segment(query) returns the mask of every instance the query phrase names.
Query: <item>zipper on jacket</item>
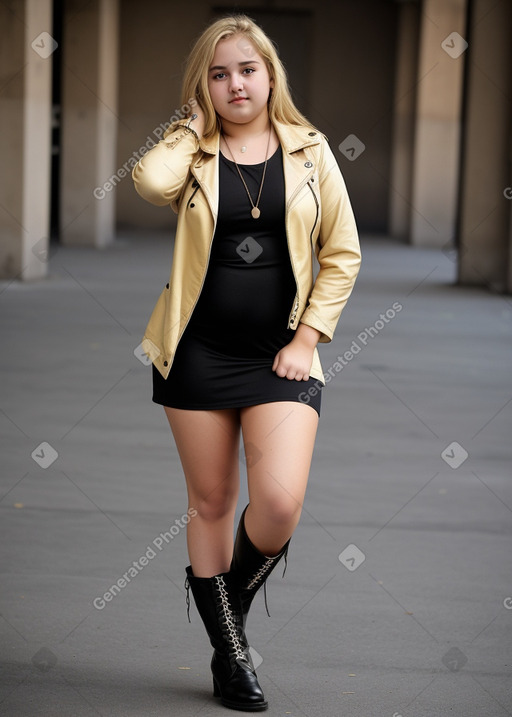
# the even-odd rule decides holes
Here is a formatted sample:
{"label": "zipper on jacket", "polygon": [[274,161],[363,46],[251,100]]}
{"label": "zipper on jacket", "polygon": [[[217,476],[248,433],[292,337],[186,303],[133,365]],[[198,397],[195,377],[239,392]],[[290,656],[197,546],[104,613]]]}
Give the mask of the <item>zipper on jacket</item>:
{"label": "zipper on jacket", "polygon": [[312,180],[308,181],[308,185],[312,193],[316,206],[316,214],[314,223],[310,233],[310,237],[311,245],[313,244],[313,234],[317,224],[319,215],[319,203],[314,190],[311,183],[312,181]]}
{"label": "zipper on jacket", "polygon": [[294,321],[296,316],[296,312],[300,304],[299,299],[299,285],[297,281],[296,273],[289,242],[288,219],[288,211],[286,211],[285,226],[288,251],[296,288],[296,292],[292,309],[289,314],[288,321],[288,328],[290,327],[290,323]]}
{"label": "zipper on jacket", "polygon": [[[286,221],[286,232],[288,248],[291,264],[296,286],[296,298],[294,299],[294,303],[288,319],[288,327],[292,321],[294,322],[298,308],[300,304],[299,293],[299,283],[298,283],[289,243],[289,236],[288,225]],[[310,234],[310,238],[311,238],[318,219],[319,207],[318,201],[312,188],[309,184],[312,178],[313,173],[311,173],[299,186],[289,200],[286,209],[286,219],[288,219],[289,208],[293,200],[306,184],[309,186],[314,195],[316,206],[316,215],[315,222]]]}
{"label": "zipper on jacket", "polygon": [[294,193],[290,198],[287,203],[287,209],[289,208],[292,202],[296,196],[302,189],[305,185],[309,183],[314,173],[315,172],[311,172],[301,183],[297,188]]}

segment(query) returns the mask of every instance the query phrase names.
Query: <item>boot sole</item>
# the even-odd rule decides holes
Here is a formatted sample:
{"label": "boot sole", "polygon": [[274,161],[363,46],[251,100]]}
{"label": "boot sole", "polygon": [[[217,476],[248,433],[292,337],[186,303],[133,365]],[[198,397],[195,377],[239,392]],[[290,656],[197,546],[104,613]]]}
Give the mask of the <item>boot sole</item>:
{"label": "boot sole", "polygon": [[228,700],[223,697],[222,696],[219,688],[214,678],[213,683],[213,687],[214,697],[220,700],[221,704],[226,707],[235,710],[250,712],[264,711],[268,709],[268,702],[266,701],[258,703],[246,704],[248,703],[239,703]]}

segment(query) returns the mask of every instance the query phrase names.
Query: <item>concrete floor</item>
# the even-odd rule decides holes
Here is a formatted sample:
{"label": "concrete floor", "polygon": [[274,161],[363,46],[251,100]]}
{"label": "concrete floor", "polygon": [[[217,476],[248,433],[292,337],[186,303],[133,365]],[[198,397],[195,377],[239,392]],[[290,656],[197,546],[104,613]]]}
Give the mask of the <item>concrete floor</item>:
{"label": "concrete floor", "polygon": [[[278,568],[267,584],[271,619],[265,615],[262,594],[256,597],[247,632],[261,663],[257,671],[274,717],[478,717],[512,715],[512,470],[511,298],[454,286],[455,266],[451,252],[410,248],[381,238],[362,237],[363,264],[354,292],[341,318],[333,343],[319,347],[324,371],[331,367],[334,377],[324,391],[319,431],[303,516],[292,542],[286,576]],[[51,255],[48,280],[35,284],[0,283],[0,316],[4,350],[0,362],[1,485],[0,714],[6,716],[201,716],[235,714],[211,700],[210,646],[195,607],[188,624],[183,583],[187,559],[185,530],[175,526],[186,511],[186,494],[180,464],[162,408],[150,402],[151,372],[134,354],[170,266],[171,242],[161,237],[121,234],[115,245],[105,250],[59,248]],[[94,604],[136,562],[139,567],[113,600]],[[335,362],[344,351],[352,351],[340,371]],[[155,554],[144,566],[139,561],[151,548]],[[248,496],[243,480],[239,513]],[[174,525],[170,539],[160,537]]]}

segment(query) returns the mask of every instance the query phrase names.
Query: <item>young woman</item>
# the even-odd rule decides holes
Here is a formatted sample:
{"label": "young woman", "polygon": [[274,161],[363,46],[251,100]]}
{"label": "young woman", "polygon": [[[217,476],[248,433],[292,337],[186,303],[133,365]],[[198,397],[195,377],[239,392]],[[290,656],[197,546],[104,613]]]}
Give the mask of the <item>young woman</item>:
{"label": "young woman", "polygon": [[[249,653],[245,624],[251,601],[285,552],[301,515],[320,412],[321,389],[325,382],[316,343],[329,342],[355,282],[361,259],[356,225],[342,176],[326,138],[293,106],[285,71],[268,36],[247,16],[231,16],[214,22],[200,36],[188,57],[182,89],[183,104],[195,98],[190,115],[168,127],[163,139],[140,160],[132,172],[137,193],[156,206],[170,204],[178,219],[170,277],[155,306],[144,335],[143,347],[152,361],[153,401],[164,406],[184,471],[192,517],[187,525],[188,565],[186,585],[190,588],[214,650],[212,661],[214,695],[233,710],[258,711],[268,708]],[[249,498],[234,537],[234,520],[239,490],[239,441],[241,430],[245,449]],[[319,261],[314,280],[313,252]]]}

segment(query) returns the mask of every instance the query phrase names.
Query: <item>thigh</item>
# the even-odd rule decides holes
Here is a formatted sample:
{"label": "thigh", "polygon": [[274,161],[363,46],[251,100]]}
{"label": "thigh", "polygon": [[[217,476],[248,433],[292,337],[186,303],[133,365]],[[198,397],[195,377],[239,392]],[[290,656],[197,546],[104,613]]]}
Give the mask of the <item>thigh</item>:
{"label": "thigh", "polygon": [[246,457],[249,495],[251,502],[258,502],[269,511],[288,513],[301,508],[304,499],[318,425],[318,414],[312,407],[302,403],[287,401],[279,401],[252,406],[242,409],[240,414]]}
{"label": "thigh", "polygon": [[215,513],[215,504],[222,511],[222,507],[227,508],[226,503],[231,503],[238,496],[239,480],[239,456],[240,422],[238,409],[200,410],[189,410],[164,407],[173,435],[185,475],[190,502],[200,511],[210,504]]}

